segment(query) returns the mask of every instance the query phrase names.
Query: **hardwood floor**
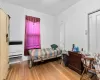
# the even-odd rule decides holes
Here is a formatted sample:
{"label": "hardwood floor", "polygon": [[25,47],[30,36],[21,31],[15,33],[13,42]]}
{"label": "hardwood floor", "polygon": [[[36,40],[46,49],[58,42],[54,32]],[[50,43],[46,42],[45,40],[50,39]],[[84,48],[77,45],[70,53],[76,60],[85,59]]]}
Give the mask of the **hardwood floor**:
{"label": "hardwood floor", "polygon": [[43,63],[39,65],[37,65],[30,69],[28,67],[28,63],[27,62],[23,62],[20,64],[21,63],[17,64],[12,65],[8,75],[7,80],[80,80],[80,75],[77,73],[68,68],[63,66],[56,61],[52,61],[54,62]]}

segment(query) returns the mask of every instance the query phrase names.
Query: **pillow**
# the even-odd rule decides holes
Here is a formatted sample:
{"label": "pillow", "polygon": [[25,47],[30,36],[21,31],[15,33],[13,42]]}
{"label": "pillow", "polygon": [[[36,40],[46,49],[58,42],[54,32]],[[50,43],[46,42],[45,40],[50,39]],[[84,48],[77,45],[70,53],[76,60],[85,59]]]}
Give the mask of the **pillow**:
{"label": "pillow", "polygon": [[52,44],[51,47],[52,49],[57,50],[55,49],[59,47],[55,44]]}

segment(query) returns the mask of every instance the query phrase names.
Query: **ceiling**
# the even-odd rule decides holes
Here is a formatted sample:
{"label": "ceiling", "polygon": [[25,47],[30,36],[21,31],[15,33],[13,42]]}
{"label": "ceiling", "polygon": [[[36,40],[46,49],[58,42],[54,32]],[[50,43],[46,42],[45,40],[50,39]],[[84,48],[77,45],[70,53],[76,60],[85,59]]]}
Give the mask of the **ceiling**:
{"label": "ceiling", "polygon": [[71,6],[81,0],[3,0],[3,1],[14,4],[19,5],[26,8],[41,12],[46,13],[52,15],[56,15],[60,13],[61,12],[62,12]]}

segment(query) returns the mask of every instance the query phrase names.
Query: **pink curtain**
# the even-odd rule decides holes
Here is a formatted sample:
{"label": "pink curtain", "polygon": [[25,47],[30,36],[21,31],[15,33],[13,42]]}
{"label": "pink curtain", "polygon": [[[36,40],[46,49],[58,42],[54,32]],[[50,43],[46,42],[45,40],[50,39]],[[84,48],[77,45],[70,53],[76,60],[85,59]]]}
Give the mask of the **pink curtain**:
{"label": "pink curtain", "polygon": [[[25,49],[38,48],[41,48],[40,37],[40,19],[38,18],[27,16],[26,15],[26,20],[25,24],[26,28],[25,29]],[[25,51],[26,51],[27,50],[25,50]]]}
{"label": "pink curtain", "polygon": [[40,48],[41,47],[40,44],[40,22],[36,22],[34,23],[30,21],[26,20],[26,49],[36,48]]}

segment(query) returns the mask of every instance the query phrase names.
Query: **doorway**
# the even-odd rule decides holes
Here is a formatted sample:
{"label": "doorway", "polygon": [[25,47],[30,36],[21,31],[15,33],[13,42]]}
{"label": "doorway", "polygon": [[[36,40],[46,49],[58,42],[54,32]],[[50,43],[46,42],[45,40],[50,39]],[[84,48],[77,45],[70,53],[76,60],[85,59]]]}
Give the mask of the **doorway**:
{"label": "doorway", "polygon": [[100,52],[100,10],[98,10],[89,14],[88,15],[88,33],[89,31],[88,38],[88,48],[89,52],[95,53],[96,52]]}
{"label": "doorway", "polygon": [[61,22],[60,27],[60,48],[63,50],[65,50],[65,23],[63,22]]}

